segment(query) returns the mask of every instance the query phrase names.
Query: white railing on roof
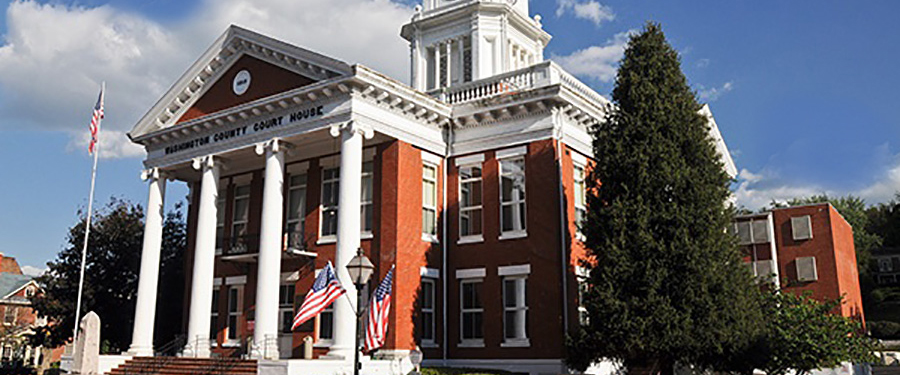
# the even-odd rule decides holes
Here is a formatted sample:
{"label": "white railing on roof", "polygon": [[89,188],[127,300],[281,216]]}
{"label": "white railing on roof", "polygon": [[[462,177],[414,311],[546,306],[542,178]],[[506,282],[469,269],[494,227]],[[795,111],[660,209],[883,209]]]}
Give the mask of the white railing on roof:
{"label": "white railing on roof", "polygon": [[564,86],[588,100],[600,105],[605,105],[608,100],[551,61],[546,61],[529,67],[501,74],[484,79],[446,88],[442,93],[437,90],[430,92],[449,104],[457,104],[475,101],[501,95],[508,95],[532,89],[558,84]]}

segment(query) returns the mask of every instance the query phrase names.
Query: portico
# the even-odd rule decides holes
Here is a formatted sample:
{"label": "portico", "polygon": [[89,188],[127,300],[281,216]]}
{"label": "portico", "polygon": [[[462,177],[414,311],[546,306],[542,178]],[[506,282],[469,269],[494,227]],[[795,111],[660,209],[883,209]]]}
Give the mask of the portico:
{"label": "portico", "polygon": [[[148,151],[144,176],[149,185],[148,203],[137,310],[130,354],[151,356],[158,280],[166,178],[189,183],[197,205],[190,284],[190,300],[187,316],[185,356],[208,357],[215,344],[210,311],[216,311],[217,265],[229,261],[243,264],[242,269],[254,268],[255,291],[244,290],[239,296],[254,296],[254,300],[243,304],[253,309],[252,319],[239,317],[233,326],[229,309],[228,329],[237,328],[251,336],[245,348],[256,359],[279,359],[279,341],[285,317],[279,315],[284,301],[279,294],[284,274],[298,270],[281,268],[285,261],[310,262],[315,253],[306,251],[308,237],[289,238],[286,224],[287,185],[288,165],[335,155],[339,179],[334,261],[339,279],[349,279],[345,266],[361,246],[361,197],[364,157],[363,148],[398,139],[430,145],[436,153],[444,149],[440,124],[448,119],[449,109],[435,100],[396,83],[361,66],[350,67],[300,49],[293,55],[267,48],[268,38],[239,28],[231,28],[215,51],[208,51],[195,78],[173,87],[172,104],[158,112],[151,111],[131,134],[134,140],[145,145]],[[276,64],[292,63],[297,74],[316,72],[322,80],[186,121],[180,120],[215,90],[215,82],[246,55]],[[237,215],[235,209],[219,213],[228,194],[222,178],[262,169],[261,209],[255,238],[244,225],[241,239],[232,227],[227,240],[222,217]],[[329,358],[352,358],[355,335],[355,315],[348,299],[335,302]],[[270,72],[245,70],[259,82]],[[351,283],[343,283],[351,296],[357,293]],[[227,338],[242,336],[231,331]]]}

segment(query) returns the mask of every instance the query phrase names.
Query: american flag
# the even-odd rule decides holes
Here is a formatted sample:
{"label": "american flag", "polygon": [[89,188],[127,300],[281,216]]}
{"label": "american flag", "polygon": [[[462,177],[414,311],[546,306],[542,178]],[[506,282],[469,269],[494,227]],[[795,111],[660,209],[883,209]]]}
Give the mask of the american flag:
{"label": "american flag", "polygon": [[335,275],[332,263],[329,261],[326,266],[318,275],[312,287],[306,296],[302,305],[294,318],[292,326],[292,331],[299,326],[317,315],[334,301],[346,292]]}
{"label": "american flag", "polygon": [[98,136],[100,128],[100,123],[104,116],[104,108],[103,110],[104,102],[104,91],[102,87],[96,104],[93,110],[92,118],[90,124],[91,140],[89,146],[89,153],[93,154],[95,150],[96,144],[98,141]]}
{"label": "american flag", "polygon": [[392,285],[392,281],[394,268],[393,265],[391,269],[387,274],[384,279],[375,291],[369,306],[368,321],[366,332],[365,348],[367,352],[382,347],[385,341],[388,325],[391,299]]}

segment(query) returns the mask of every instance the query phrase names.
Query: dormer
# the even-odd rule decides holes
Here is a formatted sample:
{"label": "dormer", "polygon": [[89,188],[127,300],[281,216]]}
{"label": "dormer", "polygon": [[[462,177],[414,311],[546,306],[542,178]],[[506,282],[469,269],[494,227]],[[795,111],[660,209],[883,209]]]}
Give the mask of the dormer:
{"label": "dormer", "polygon": [[421,91],[433,92],[442,88],[482,79],[527,67],[544,61],[543,51],[552,37],[542,29],[539,15],[532,18],[528,15],[528,0],[424,0],[424,7],[418,7],[411,21],[402,28],[401,35],[411,44],[411,86]]}

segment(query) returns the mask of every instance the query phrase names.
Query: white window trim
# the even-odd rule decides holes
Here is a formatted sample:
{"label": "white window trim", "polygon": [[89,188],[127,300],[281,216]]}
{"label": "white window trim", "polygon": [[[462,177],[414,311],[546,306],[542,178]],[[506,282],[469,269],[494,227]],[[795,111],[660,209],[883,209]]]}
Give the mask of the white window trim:
{"label": "white window trim", "polygon": [[[499,240],[517,239],[527,237],[527,186],[525,189],[525,198],[518,200],[515,199],[505,203],[502,196],[503,172],[502,163],[505,161],[512,161],[521,160],[524,168],[525,162],[524,153],[520,154],[509,153],[512,156],[497,157],[498,167],[498,184],[499,216],[500,220],[499,225],[500,233]],[[507,231],[503,231],[503,208],[506,206],[517,206],[523,203],[525,204],[525,224],[524,228]],[[527,170],[523,172],[523,184],[527,178]]]}
{"label": "white window trim", "polygon": [[[215,335],[209,338],[211,346],[213,347],[217,346],[218,336],[219,331],[218,322],[219,315],[218,303],[214,303],[212,307],[210,312],[210,316],[211,324],[215,324],[217,326],[212,328],[216,328]],[[215,285],[212,291],[213,297],[214,302],[218,302],[221,283],[219,285]],[[214,321],[217,323],[212,323]]]}
{"label": "white window trim", "polygon": [[[288,193],[284,200],[286,213],[285,218],[285,223],[287,228],[291,228],[298,223],[303,223],[302,229],[305,231],[305,217],[307,213],[305,204],[300,207],[300,213],[296,219],[289,219],[291,213],[287,212],[290,206],[290,198],[293,191],[302,189],[304,193],[308,192],[309,182],[305,169],[303,172],[290,173],[287,181],[288,187]],[[307,178],[305,182],[295,185],[291,184],[291,177],[306,175]],[[304,199],[303,199],[304,203],[309,203]]]}
{"label": "white window trim", "polygon": [[439,279],[440,277],[440,270],[438,269],[425,267],[421,267],[420,270],[420,276],[422,277],[434,279]]}
{"label": "white window trim", "polygon": [[483,291],[483,277],[459,278],[459,269],[457,272],[457,278],[461,279],[459,283],[459,305],[460,309],[459,318],[459,333],[460,341],[457,347],[470,348],[482,348],[485,346],[484,342],[484,338],[476,339],[464,339],[464,314],[469,313],[482,313],[482,336],[483,336],[484,330],[483,324],[484,322],[484,312],[483,301],[481,308],[469,309],[464,309],[464,284],[480,284]]}
{"label": "white window trim", "polygon": [[[436,307],[436,299],[437,279],[435,278],[427,277],[423,275],[421,280],[422,286],[427,283],[431,285],[431,308],[428,309],[432,316],[430,329],[432,337],[431,339],[427,339],[421,338],[421,347],[434,348],[439,347],[436,341],[436,319],[437,315],[435,307]],[[423,306],[420,311],[423,315],[427,311]]]}
{"label": "white window trim", "polygon": [[[587,171],[585,158],[581,155],[581,160],[577,160],[575,156],[581,154],[572,153],[573,159],[573,193],[576,194],[579,192],[574,191],[578,186],[579,181],[576,173],[578,169],[581,169],[581,195],[582,201],[579,205],[577,198],[577,194],[573,198],[573,207],[575,212],[577,213],[579,209],[583,211],[585,217],[587,214]],[[576,221],[575,223],[576,231],[576,239],[583,242],[587,239],[584,234],[580,223]],[[577,214],[576,216],[572,219],[577,219]]]}
{"label": "white window trim", "polygon": [[[422,240],[430,242],[437,243],[439,242],[437,234],[438,224],[438,173],[439,169],[438,165],[427,161],[423,157],[422,178],[423,194],[422,207],[423,211],[427,209],[434,212],[434,217],[433,224],[435,229],[435,233],[426,233],[423,225],[422,230]],[[425,195],[425,181],[433,183],[433,194],[435,202],[431,205],[426,204],[424,197]],[[433,168],[434,172],[434,177],[430,178],[425,176],[425,168]]]}
{"label": "white window trim", "polygon": [[[483,242],[484,226],[484,185],[484,171],[482,162],[476,162],[463,164],[459,164],[460,159],[457,159],[457,170],[467,167],[478,167],[481,171],[481,175],[477,178],[471,178],[464,180],[458,177],[458,197],[459,207],[458,211],[459,215],[459,238],[456,244],[463,244]],[[463,183],[481,181],[481,193],[482,201],[481,205],[462,208],[462,189]],[[481,212],[481,226],[479,234],[462,235],[462,221],[463,211],[477,211]],[[473,155],[478,156],[483,160],[483,154]],[[466,158],[472,158],[471,156]],[[472,160],[478,160],[476,158]]]}
{"label": "white window trim", "polygon": [[486,275],[486,268],[471,268],[469,269],[458,269],[455,274],[457,279],[473,279],[478,278],[483,279]]}
{"label": "white window trim", "polygon": [[527,145],[521,145],[521,146],[499,150],[495,152],[495,156],[497,159],[501,159],[516,158],[527,154]]}
{"label": "white window trim", "polygon": [[[501,286],[505,289],[501,291],[502,295],[501,299],[504,299],[506,295],[506,281],[515,280],[517,301],[521,296],[522,306],[506,307],[505,299],[501,301],[503,313],[503,340],[500,347],[530,347],[530,341],[528,337],[527,322],[528,309],[526,287],[527,289],[527,275],[519,274],[503,277]],[[523,332],[524,338],[507,338],[505,330],[506,324],[506,313],[510,311],[521,312],[526,326]],[[519,289],[519,283],[523,286]],[[520,294],[521,291],[525,294]]]}
{"label": "white window trim", "polygon": [[484,154],[476,154],[462,157],[457,157],[455,160],[455,167],[459,167],[477,164],[481,164],[485,161]]}
{"label": "white window trim", "polygon": [[[239,234],[235,232],[235,226],[241,225],[244,227],[245,235],[248,234],[250,217],[250,203],[251,193],[250,189],[253,189],[249,183],[247,184],[234,184],[233,189],[234,193],[232,201],[232,215],[231,232],[232,242]],[[247,211],[244,220],[239,220],[235,217],[237,206],[237,201],[246,199]],[[238,189],[245,187],[249,189],[245,195],[238,195]]]}
{"label": "white window trim", "polygon": [[[323,235],[324,214],[326,209],[324,202],[325,184],[331,182],[336,182],[340,184],[340,168],[329,166],[320,168],[320,173],[321,177],[320,186],[319,213],[318,237],[317,244],[332,243],[336,242],[336,234]],[[336,177],[330,179],[326,179],[326,170],[337,169],[338,171]],[[335,210],[339,210],[340,208],[339,197]]]}
{"label": "white window trim", "polygon": [[[18,308],[15,306],[11,305],[7,305],[4,312],[4,317],[3,324],[9,326],[13,325],[16,323],[18,316]],[[12,322],[7,322],[7,317],[10,313],[11,310],[12,312]]]}
{"label": "white window trim", "polygon": [[[227,293],[226,297],[228,305],[226,308],[226,314],[229,320],[234,316],[236,317],[236,330],[234,339],[229,338],[231,326],[227,320],[226,323],[226,328],[227,330],[223,346],[233,347],[234,346],[239,346],[241,340],[240,335],[243,325],[241,322],[241,317],[243,314],[244,290],[244,284],[228,284],[226,280],[226,285],[228,285]],[[236,311],[231,311],[230,306],[231,288],[235,288],[237,291],[237,302]]]}
{"label": "white window trim", "polygon": [[294,304],[295,300],[296,290],[294,292],[295,296],[290,296],[291,303],[286,305],[281,303],[281,287],[288,287],[292,286],[296,287],[294,283],[286,280],[286,274],[282,273],[282,280],[279,286],[279,299],[278,318],[279,322],[278,327],[278,335],[290,335],[290,333],[286,333],[282,332],[282,328],[284,323],[282,320],[285,312],[290,312],[293,316]]}
{"label": "white window trim", "polygon": [[522,276],[529,275],[531,271],[530,264],[521,264],[523,265],[518,265],[504,266],[498,267],[498,276]]}
{"label": "white window trim", "polygon": [[[217,245],[215,251],[215,255],[218,256],[223,254],[223,250],[225,238],[225,224],[227,220],[225,216],[227,211],[227,190],[228,180],[220,180],[219,184],[220,188],[217,192],[216,201],[217,216],[216,229],[217,237],[220,232],[221,234],[221,238],[216,238]],[[217,220],[220,214],[222,218],[222,221]],[[225,186],[225,188],[221,188],[221,186]],[[217,212],[221,209],[221,213]]]}
{"label": "white window trim", "polygon": [[[366,207],[370,206],[373,211],[372,219],[374,223],[369,223],[370,227],[374,228],[375,212],[374,213],[375,187],[375,165],[371,158],[363,161],[363,166],[368,163],[372,163],[372,168],[371,172],[366,172],[364,167],[363,167],[360,181],[361,190],[360,203],[360,222],[361,228],[360,229],[361,237],[369,238],[373,238],[373,233],[372,229],[366,230],[362,228],[365,224],[365,217],[364,212]],[[372,183],[372,199],[367,201],[362,198],[362,190],[366,186],[364,181],[368,177]]]}

